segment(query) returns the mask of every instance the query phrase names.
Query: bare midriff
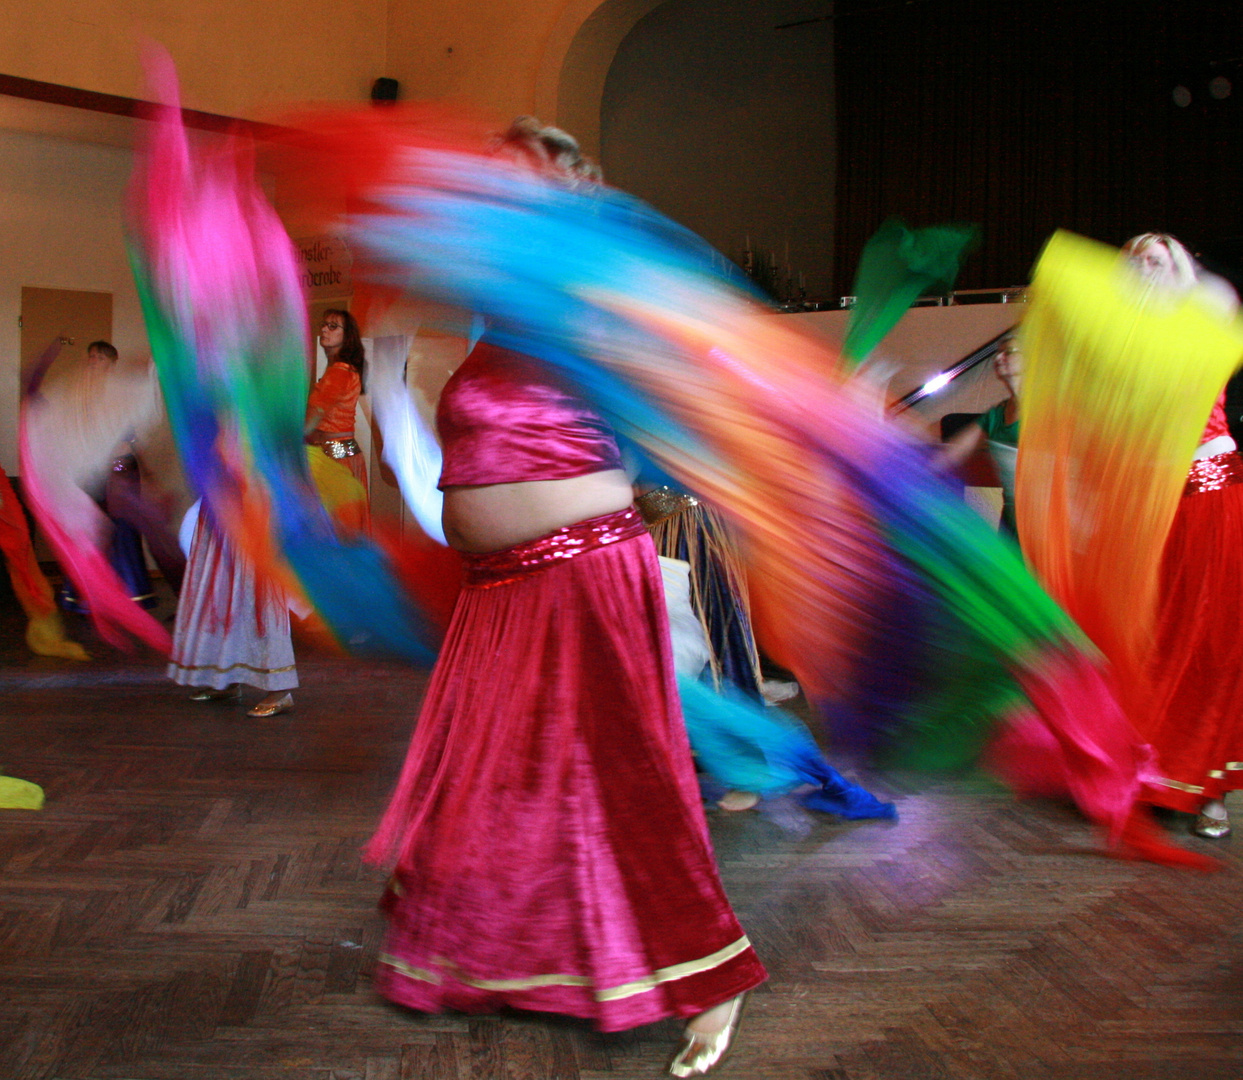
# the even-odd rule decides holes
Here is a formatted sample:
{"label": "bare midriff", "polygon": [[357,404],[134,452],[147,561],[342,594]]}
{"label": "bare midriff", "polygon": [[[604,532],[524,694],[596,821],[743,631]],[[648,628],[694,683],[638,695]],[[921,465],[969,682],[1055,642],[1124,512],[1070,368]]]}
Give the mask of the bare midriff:
{"label": "bare midriff", "polygon": [[442,520],[447,540],[452,547],[469,553],[484,553],[502,550],[545,535],[577,522],[626,509],[633,502],[633,491],[624,470],[616,469],[556,480],[541,480],[478,486],[458,486],[445,488]]}

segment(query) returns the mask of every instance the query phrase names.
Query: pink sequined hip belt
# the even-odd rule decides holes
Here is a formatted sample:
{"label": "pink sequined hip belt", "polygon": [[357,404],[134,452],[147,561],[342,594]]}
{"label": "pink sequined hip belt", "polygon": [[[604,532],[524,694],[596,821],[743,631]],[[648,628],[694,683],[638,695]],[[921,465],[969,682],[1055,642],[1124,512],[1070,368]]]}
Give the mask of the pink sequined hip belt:
{"label": "pink sequined hip belt", "polygon": [[584,520],[558,529],[551,533],[500,551],[480,554],[464,552],[464,588],[488,588],[512,582],[550,568],[583,554],[646,534],[647,530],[638,511],[632,507],[624,510]]}
{"label": "pink sequined hip belt", "polygon": [[1191,465],[1183,492],[1184,497],[1223,489],[1243,481],[1243,457],[1236,451],[1228,451],[1213,456],[1193,461]]}

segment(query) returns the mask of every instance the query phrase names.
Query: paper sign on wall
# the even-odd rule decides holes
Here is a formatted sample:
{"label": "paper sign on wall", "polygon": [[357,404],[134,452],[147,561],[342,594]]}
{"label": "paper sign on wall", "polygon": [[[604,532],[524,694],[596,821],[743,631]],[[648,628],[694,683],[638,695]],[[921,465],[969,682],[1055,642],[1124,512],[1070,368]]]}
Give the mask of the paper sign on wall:
{"label": "paper sign on wall", "polygon": [[309,298],[315,300],[342,298],[352,294],[352,256],[343,238],[332,233],[294,240],[300,264],[300,278]]}

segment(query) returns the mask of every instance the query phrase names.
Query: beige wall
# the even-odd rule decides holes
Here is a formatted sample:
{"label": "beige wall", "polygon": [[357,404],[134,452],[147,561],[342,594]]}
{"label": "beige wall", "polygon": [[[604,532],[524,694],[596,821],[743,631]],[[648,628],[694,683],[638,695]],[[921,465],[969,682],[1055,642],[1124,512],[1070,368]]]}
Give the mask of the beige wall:
{"label": "beige wall", "polygon": [[372,79],[385,73],[387,0],[4,0],[0,21],[0,73],[95,91],[144,98],[140,42],[150,39],[161,43],[176,60],[183,85],[184,105],[204,111],[253,118],[280,104],[311,99],[367,100]]}
{"label": "beige wall", "polygon": [[669,0],[497,0],[484,4],[460,4],[455,0],[389,0],[387,49],[390,74],[402,83],[404,95],[415,98],[453,99],[471,103],[505,119],[530,113],[573,132],[589,155],[598,156],[600,144],[600,108],[606,77],[618,46],[643,17]]}
{"label": "beige wall", "polygon": [[620,0],[492,0],[486,3],[460,3],[455,0],[390,0],[387,26],[389,72],[401,82],[405,97],[464,100],[506,119],[532,112],[553,123],[557,118],[557,88],[564,59],[580,27],[596,8],[613,8]]}
{"label": "beige wall", "polygon": [[[179,66],[186,106],[220,114],[256,118],[288,103],[312,100],[366,101],[373,78],[383,74],[400,80],[406,96],[468,101],[506,117],[530,111],[555,121],[564,62],[585,22],[593,20],[586,39],[605,41],[586,67],[606,67],[616,43],[635,21],[662,0],[493,0],[481,4],[458,0],[6,0],[0,13],[0,73],[129,97],[144,97],[139,43],[146,38],[163,43]],[[604,73],[587,73],[597,98]],[[569,96],[592,95],[590,87]]]}

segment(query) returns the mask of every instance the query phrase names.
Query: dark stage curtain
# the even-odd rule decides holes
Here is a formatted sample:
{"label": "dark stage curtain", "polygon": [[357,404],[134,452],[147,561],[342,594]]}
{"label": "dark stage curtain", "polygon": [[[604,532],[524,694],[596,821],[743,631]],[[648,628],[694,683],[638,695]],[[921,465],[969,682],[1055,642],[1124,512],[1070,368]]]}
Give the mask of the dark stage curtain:
{"label": "dark stage curtain", "polygon": [[[982,227],[982,245],[963,267],[959,288],[989,288],[1023,284],[1044,240],[1059,226],[1114,244],[1143,231],[1171,231],[1197,250],[1243,234],[1243,15],[1237,0],[1179,0],[1175,2],[1088,0],[837,0],[835,24],[839,156],[836,260],[839,292],[847,294],[863,243],[887,217],[900,216],[913,226],[963,220]],[[1216,75],[1228,78],[1233,92],[1222,100],[1210,95],[1208,84]],[[1191,90],[1191,105],[1180,109],[1171,91],[1180,84]]]}

